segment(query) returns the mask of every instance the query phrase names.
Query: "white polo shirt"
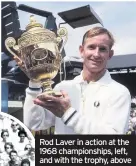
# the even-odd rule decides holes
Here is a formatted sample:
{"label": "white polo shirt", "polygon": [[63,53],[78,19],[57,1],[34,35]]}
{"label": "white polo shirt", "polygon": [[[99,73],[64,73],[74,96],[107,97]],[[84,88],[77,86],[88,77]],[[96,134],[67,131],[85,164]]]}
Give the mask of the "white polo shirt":
{"label": "white polo shirt", "polygon": [[[68,81],[63,81],[55,86],[55,90],[60,91],[58,90],[63,90],[67,92],[70,98],[72,107],[66,111],[62,118],[55,117],[52,113],[46,110],[39,106],[33,104],[33,99],[42,91],[40,90],[35,91],[28,88],[26,90],[26,97],[24,107],[24,122],[30,129],[37,130],[41,130],[46,129],[51,126],[55,124],[55,134],[124,134],[127,130],[130,111],[131,99],[130,94],[127,88],[113,80],[107,70],[102,78],[96,82],[90,82],[89,84],[83,80],[82,75],[77,76],[74,80]],[[30,82],[30,87],[39,87],[39,85],[34,83]]]}

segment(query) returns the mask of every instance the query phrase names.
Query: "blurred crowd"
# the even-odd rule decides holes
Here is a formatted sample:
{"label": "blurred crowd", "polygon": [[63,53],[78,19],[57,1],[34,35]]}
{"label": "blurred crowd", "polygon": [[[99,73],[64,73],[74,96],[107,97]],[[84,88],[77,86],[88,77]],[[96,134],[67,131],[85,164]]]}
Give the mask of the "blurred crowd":
{"label": "blurred crowd", "polygon": [[0,114],[0,166],[35,166],[35,148],[34,143],[32,139],[25,130],[24,128],[23,128],[17,123],[13,120]]}
{"label": "blurred crowd", "polygon": [[131,110],[130,114],[129,125],[128,134],[135,135],[136,135],[136,97],[132,97]]}
{"label": "blurred crowd", "polygon": [[8,98],[9,101],[24,101],[25,99],[25,94],[24,94],[20,92],[21,93],[17,92],[19,93],[15,92],[11,92],[13,93],[9,93]]}

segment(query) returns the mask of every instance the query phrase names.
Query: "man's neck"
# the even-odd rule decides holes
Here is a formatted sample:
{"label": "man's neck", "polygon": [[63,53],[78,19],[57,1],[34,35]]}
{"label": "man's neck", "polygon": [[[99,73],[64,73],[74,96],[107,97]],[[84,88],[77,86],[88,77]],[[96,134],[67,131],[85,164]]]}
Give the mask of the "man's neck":
{"label": "man's neck", "polygon": [[11,130],[15,133],[16,133],[17,130]]}
{"label": "man's neck", "polygon": [[15,164],[17,162],[12,160],[11,159],[10,163]]}
{"label": "man's neck", "polygon": [[106,71],[106,69],[100,70],[102,71],[95,73],[97,72],[91,72],[85,69],[83,69],[83,74],[82,72],[83,79],[89,83],[90,82],[95,82],[102,78]]}
{"label": "man's neck", "polygon": [[24,141],[20,140],[20,143],[24,143]]}

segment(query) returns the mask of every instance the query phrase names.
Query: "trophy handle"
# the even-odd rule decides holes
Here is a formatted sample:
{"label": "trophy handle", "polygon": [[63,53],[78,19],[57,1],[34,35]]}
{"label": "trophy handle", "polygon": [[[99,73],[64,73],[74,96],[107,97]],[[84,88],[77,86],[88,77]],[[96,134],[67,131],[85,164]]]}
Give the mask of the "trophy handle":
{"label": "trophy handle", "polygon": [[8,37],[5,41],[5,45],[8,51],[12,54],[14,59],[17,59],[19,63],[22,63],[22,60],[9,48],[12,48],[17,51],[19,50],[19,46],[14,44],[16,44],[16,43],[15,39],[12,37]]}
{"label": "trophy handle", "polygon": [[[57,32],[58,35],[58,37],[57,37],[57,42],[58,42],[58,44],[63,40],[63,42],[62,45],[59,51],[60,51],[61,54],[62,50],[64,47],[65,44],[65,45],[68,39],[68,32],[67,29],[65,27],[60,27]],[[64,39],[63,39],[64,38]]]}

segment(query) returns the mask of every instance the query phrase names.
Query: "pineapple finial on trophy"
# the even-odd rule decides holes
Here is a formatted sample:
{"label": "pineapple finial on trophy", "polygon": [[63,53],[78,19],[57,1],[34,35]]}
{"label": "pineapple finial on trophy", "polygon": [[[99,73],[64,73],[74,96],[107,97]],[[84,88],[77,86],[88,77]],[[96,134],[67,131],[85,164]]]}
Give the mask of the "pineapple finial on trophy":
{"label": "pineapple finial on trophy", "polygon": [[31,14],[30,18],[30,22],[26,27],[26,29],[27,31],[32,28],[37,27],[43,28],[43,25],[40,23],[38,23],[33,14],[32,16]]}
{"label": "pineapple finial on trophy", "polygon": [[34,15],[31,15],[30,18],[30,23],[36,23],[37,22],[35,18],[34,19]]}

